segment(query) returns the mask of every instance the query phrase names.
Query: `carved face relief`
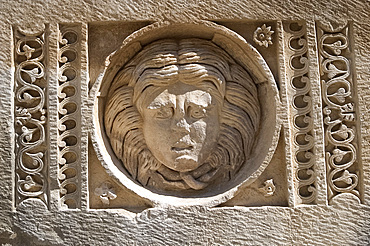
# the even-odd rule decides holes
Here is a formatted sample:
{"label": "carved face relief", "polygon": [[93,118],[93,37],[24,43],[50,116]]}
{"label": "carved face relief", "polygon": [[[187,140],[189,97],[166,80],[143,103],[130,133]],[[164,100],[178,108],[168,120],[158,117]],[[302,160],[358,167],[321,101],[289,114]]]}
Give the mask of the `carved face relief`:
{"label": "carved face relief", "polygon": [[195,39],[168,39],[158,40],[147,45],[119,70],[111,83],[106,102],[104,120],[106,133],[115,154],[120,160],[130,176],[144,186],[160,190],[201,190],[209,185],[227,182],[238,172],[248,158],[254,142],[254,137],[259,128],[260,108],[256,85],[247,71],[233,60],[226,52],[209,40]]}
{"label": "carved face relief", "polygon": [[216,145],[219,132],[219,108],[215,100],[211,94],[192,85],[185,84],[180,81],[166,88],[158,95],[153,98],[146,98],[145,108],[141,109],[143,116],[143,130],[144,136],[147,146],[157,160],[170,169],[181,172],[186,172],[194,170],[202,164],[212,151]]}

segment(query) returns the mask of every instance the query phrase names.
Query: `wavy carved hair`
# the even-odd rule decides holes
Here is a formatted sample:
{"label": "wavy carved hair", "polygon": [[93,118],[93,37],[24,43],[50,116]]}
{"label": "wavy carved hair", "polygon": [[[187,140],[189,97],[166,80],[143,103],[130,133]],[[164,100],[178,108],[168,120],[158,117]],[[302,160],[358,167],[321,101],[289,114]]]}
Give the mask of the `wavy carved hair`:
{"label": "wavy carved hair", "polygon": [[[217,147],[205,162],[214,173],[224,170],[224,176],[230,178],[236,173],[248,158],[253,144],[255,135],[259,128],[260,114],[260,108],[256,86],[247,71],[238,64],[222,49],[210,41],[201,39],[165,39],[156,41],[146,46],[138,53],[116,75],[110,87],[106,103],[104,119],[106,133],[109,139],[113,150],[131,176],[145,186],[159,168],[163,165],[157,161],[146,145],[142,129],[143,123],[140,111],[142,107],[142,99],[154,92],[175,83],[180,79],[184,83],[191,84],[209,92],[215,97],[221,107],[220,130]],[[173,186],[178,189],[197,189],[190,183],[183,180],[178,175],[170,180],[165,179],[160,175],[161,179],[153,183],[161,182],[160,187],[169,189]],[[194,180],[199,183],[206,183],[210,180],[194,172]]]}

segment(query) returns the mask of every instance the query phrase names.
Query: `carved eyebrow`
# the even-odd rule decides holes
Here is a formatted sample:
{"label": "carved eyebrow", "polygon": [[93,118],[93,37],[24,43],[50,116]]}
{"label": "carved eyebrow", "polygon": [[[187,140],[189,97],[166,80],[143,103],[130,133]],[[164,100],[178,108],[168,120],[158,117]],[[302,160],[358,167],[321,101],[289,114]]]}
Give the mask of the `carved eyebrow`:
{"label": "carved eyebrow", "polygon": [[[202,106],[202,107],[206,108],[213,104],[212,101],[213,101],[211,96],[211,98],[210,99],[207,95],[206,100],[192,100],[187,98],[185,101],[185,104],[188,105]],[[206,92],[203,93],[196,98],[198,99],[204,96],[205,94],[206,96]],[[206,103],[203,103],[204,102]]]}
{"label": "carved eyebrow", "polygon": [[166,103],[155,101],[151,102],[147,107],[149,109],[158,109],[166,107],[174,107],[174,106],[173,102],[169,101],[165,102]]}
{"label": "carved eyebrow", "polygon": [[189,102],[186,102],[186,106],[190,106],[198,108],[202,108],[207,109],[212,107],[213,106],[212,103],[207,103],[207,105],[202,104],[198,104],[191,101],[187,101]]}

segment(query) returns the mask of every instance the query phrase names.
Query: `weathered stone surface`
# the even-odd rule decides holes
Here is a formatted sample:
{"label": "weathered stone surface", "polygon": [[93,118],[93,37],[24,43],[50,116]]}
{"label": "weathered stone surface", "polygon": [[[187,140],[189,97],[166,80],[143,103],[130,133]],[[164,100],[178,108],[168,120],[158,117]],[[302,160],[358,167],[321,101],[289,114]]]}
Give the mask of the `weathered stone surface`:
{"label": "weathered stone surface", "polygon": [[[60,1],[0,1],[0,93],[0,244],[5,245],[296,245],[368,245],[370,241],[370,113],[370,86],[370,3],[366,1],[196,1]],[[170,192],[160,184],[150,185],[136,179],[135,171],[130,170],[110,147],[112,140],[103,141],[106,129],[104,122],[105,103],[104,94],[113,80],[102,76],[112,70],[116,72],[127,64],[119,60],[126,56],[128,63],[140,50],[134,41],[138,39],[142,48],[153,41],[171,38],[175,43],[193,37],[210,40],[227,53],[240,65],[244,64],[253,81],[259,81],[267,75],[269,83],[258,97],[263,122],[256,131],[257,139],[251,150],[260,155],[251,166],[254,172],[242,169],[231,175],[222,187],[215,181],[206,186],[194,186],[192,193],[182,188]],[[202,161],[193,166],[188,163],[175,167],[166,158],[165,165],[169,170],[185,173],[196,170]],[[177,83],[172,91],[181,97],[196,89]],[[209,29],[217,25],[225,30],[226,39],[210,36]],[[243,41],[256,56],[245,59]],[[157,159],[164,152],[163,148],[149,147]],[[145,140],[151,139],[152,126],[146,125]],[[227,39],[242,40],[235,46]],[[214,120],[210,124],[214,130],[219,128]],[[157,27],[167,26],[168,34]],[[176,149],[189,147],[168,145]]]}

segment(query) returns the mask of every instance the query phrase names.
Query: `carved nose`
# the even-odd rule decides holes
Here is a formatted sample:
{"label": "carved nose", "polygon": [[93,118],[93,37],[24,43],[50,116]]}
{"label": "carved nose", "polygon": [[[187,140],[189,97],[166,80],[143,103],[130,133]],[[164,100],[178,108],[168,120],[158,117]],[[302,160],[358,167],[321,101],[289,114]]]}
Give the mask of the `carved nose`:
{"label": "carved nose", "polygon": [[177,132],[188,133],[190,133],[190,126],[184,117],[179,119],[175,119],[173,120],[172,129],[173,130]]}

